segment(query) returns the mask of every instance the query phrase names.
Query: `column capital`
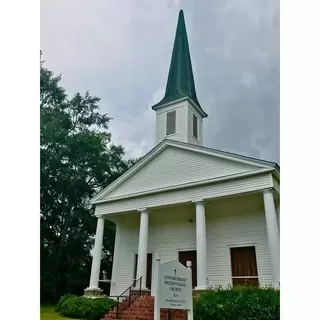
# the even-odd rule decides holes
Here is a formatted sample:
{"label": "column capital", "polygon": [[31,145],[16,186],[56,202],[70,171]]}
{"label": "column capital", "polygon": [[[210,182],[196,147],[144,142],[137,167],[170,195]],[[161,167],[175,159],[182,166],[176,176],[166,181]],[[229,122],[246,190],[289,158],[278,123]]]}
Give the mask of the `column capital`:
{"label": "column capital", "polygon": [[139,211],[141,213],[149,213],[149,212],[148,208],[140,208],[136,210]]}
{"label": "column capital", "polygon": [[97,219],[102,218],[104,219],[104,216],[101,214],[97,214],[99,215],[95,215]]}
{"label": "column capital", "polygon": [[268,188],[263,190],[262,191],[263,194],[272,193],[274,192],[274,189],[272,188]]}
{"label": "column capital", "polygon": [[194,205],[200,204],[204,204],[204,200],[202,199],[195,199],[191,201],[193,202],[192,203],[196,204]]}

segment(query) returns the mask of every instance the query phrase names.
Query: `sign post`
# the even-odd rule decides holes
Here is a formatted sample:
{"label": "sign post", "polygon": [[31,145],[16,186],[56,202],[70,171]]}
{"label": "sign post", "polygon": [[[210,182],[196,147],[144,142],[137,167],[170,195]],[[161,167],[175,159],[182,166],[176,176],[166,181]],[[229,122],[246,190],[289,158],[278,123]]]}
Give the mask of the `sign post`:
{"label": "sign post", "polygon": [[[191,301],[191,303],[188,311],[187,318],[189,320],[193,320],[193,301]],[[192,263],[191,261],[187,261],[187,263],[186,263],[190,278],[191,280],[192,278],[192,271],[191,266],[192,268]],[[192,297],[190,298],[192,299]]]}
{"label": "sign post", "polygon": [[154,320],[160,320],[160,315],[159,298],[159,271],[160,261],[160,257],[157,253],[156,255],[156,282],[155,291],[154,308]]}
{"label": "sign post", "polygon": [[161,264],[159,258],[156,265],[157,274],[156,278],[157,282],[155,295],[154,314],[154,320],[160,320],[160,308],[173,309],[188,310],[188,320],[193,320],[192,291],[191,261],[187,261],[188,269],[179,262],[174,260]]}

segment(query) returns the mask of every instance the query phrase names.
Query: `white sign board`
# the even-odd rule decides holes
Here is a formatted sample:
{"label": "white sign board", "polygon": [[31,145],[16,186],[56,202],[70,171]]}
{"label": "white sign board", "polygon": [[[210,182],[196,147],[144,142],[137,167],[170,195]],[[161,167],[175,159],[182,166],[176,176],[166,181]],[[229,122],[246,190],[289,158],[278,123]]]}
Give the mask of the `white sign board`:
{"label": "white sign board", "polygon": [[192,303],[192,285],[191,274],[187,268],[177,261],[170,261],[159,265],[159,279],[158,277],[159,285],[158,289],[159,299],[159,308],[176,309],[180,309],[187,310],[191,309]]}

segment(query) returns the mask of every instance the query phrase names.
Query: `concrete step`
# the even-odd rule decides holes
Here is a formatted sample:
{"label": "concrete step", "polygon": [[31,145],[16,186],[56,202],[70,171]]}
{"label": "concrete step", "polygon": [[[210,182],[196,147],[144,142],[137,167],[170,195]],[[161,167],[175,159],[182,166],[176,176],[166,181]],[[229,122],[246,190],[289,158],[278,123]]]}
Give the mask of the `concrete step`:
{"label": "concrete step", "polygon": [[[129,299],[125,299],[124,301],[120,303],[119,308],[120,312],[119,313],[119,319],[124,320],[154,320],[154,297],[145,295],[141,296],[135,298],[129,308]],[[185,312],[182,310],[171,310],[171,320],[185,320]],[[117,319],[117,312],[115,308],[105,316],[102,320],[112,320]],[[161,320],[168,320],[168,309],[160,309],[160,316]]]}

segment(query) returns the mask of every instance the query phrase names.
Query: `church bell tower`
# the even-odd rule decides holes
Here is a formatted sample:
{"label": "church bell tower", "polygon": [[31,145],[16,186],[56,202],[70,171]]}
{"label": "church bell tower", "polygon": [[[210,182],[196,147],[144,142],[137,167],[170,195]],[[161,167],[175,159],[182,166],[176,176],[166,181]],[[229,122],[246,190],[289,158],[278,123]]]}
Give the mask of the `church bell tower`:
{"label": "church bell tower", "polygon": [[151,108],[156,112],[156,144],[160,143],[163,139],[170,139],[187,143],[199,145],[203,145],[203,119],[208,116],[201,107],[197,98],[193,74],[190,54],[186,29],[183,11],[180,9],[178,20],[172,55],[164,98]]}

